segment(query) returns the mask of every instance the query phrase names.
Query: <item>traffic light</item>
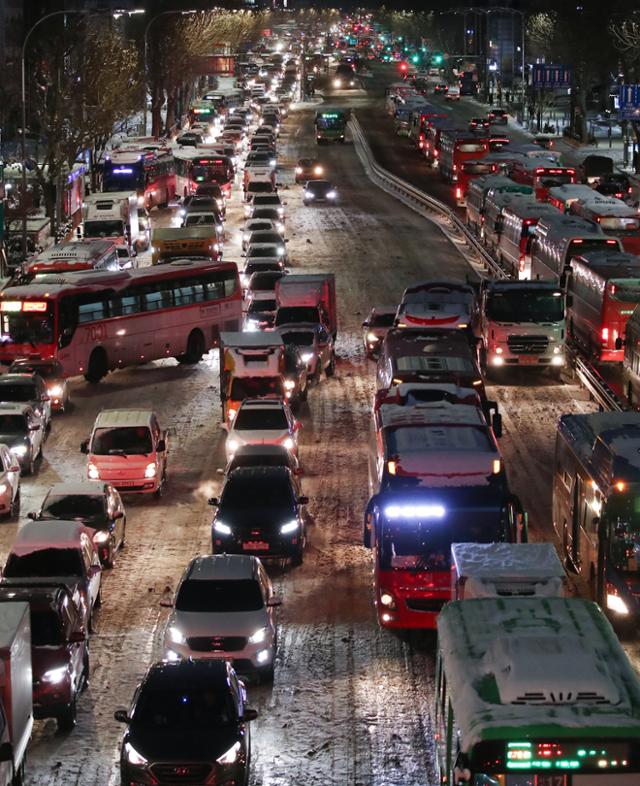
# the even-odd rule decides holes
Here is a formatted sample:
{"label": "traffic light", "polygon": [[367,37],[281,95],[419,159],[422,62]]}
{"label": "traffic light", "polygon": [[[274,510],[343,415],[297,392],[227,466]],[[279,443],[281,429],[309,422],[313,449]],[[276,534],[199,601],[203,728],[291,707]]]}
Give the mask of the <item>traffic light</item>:
{"label": "traffic light", "polygon": [[443,61],[443,55],[439,54],[435,54],[432,59],[433,64],[437,65],[441,65]]}
{"label": "traffic light", "polygon": [[420,59],[419,55],[418,54],[414,54],[411,58],[412,63],[416,64],[419,63]]}

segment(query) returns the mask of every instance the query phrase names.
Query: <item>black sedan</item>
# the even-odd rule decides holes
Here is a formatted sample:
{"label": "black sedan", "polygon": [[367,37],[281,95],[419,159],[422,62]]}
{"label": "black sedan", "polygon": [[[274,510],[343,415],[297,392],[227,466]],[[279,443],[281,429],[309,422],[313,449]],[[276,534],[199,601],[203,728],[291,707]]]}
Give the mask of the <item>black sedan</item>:
{"label": "black sedan", "polygon": [[490,122],[488,118],[477,117],[473,118],[469,121],[469,130],[474,132],[478,132],[487,131],[490,127]]}
{"label": "black sedan", "polygon": [[126,521],[125,509],[118,491],[107,482],[81,481],[56,484],[49,490],[38,511],[29,513],[28,517],[35,520],[56,521],[79,521],[94,532],[93,540],[103,566],[113,567],[115,552],[125,545]]}
{"label": "black sedan", "polygon": [[238,678],[229,662],[210,660],[184,660],[176,662],[160,662],[151,666],[135,692],[130,711],[122,709],[115,711],[115,720],[128,724],[121,744],[120,767],[122,784],[152,784],[168,786],[181,782],[192,784],[247,784],[250,755],[250,736],[248,723],[257,717],[257,711],[248,707],[244,685]]}
{"label": "black sedan", "polygon": [[338,192],[335,186],[327,180],[312,180],[306,182],[304,187],[303,200],[304,205],[316,204],[322,202],[330,204],[336,204],[338,200]]}
{"label": "black sedan", "polygon": [[208,503],[217,508],[212,524],[212,553],[240,553],[251,554],[266,559],[291,560],[293,565],[301,565],[306,541],[306,518],[303,508],[309,500],[305,497],[296,495],[296,485],[289,469],[282,467],[251,467],[237,469],[227,477],[220,498],[211,498]]}

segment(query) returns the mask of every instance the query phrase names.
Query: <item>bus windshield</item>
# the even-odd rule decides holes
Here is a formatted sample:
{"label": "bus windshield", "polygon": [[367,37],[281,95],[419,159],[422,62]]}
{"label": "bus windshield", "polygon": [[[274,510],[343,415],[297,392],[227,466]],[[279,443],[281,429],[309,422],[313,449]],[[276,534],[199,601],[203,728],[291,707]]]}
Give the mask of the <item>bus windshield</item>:
{"label": "bus windshield", "polygon": [[84,236],[92,238],[107,237],[120,237],[126,234],[125,224],[122,220],[101,220],[97,221],[84,221]]}
{"label": "bus windshield", "polygon": [[519,322],[528,323],[557,322],[564,319],[564,303],[561,291],[549,292],[543,292],[523,289],[506,292],[496,292],[491,295],[487,304],[487,312],[489,319],[495,322]]}
{"label": "bus windshield", "polygon": [[[24,313],[24,311],[2,311],[0,317],[0,344],[19,344],[26,343],[34,346],[39,343],[51,344],[54,340],[54,322],[53,305],[47,301],[44,311],[34,311],[30,313]],[[40,306],[43,304],[25,301],[21,306]],[[13,303],[5,302],[2,307],[13,306]]]}
{"label": "bus windshield", "polygon": [[325,130],[339,130],[345,128],[345,119],[343,115],[336,113],[319,115],[316,120],[316,127]]}
{"label": "bus windshield", "polygon": [[[449,571],[451,544],[457,542],[474,542],[481,543],[501,541],[501,512],[499,508],[461,509],[447,511],[444,506],[434,505],[427,506],[431,520],[426,516],[422,519],[401,518],[397,520],[388,520],[384,522],[379,548],[379,566],[381,570],[427,571]],[[396,512],[387,508],[391,514]]]}
{"label": "bus windshield", "polygon": [[640,279],[624,279],[620,280],[609,280],[609,293],[611,298],[616,301],[624,303],[636,303],[640,302]]}
{"label": "bus windshield", "polygon": [[229,173],[227,167],[222,164],[218,165],[213,163],[199,163],[193,165],[192,172],[192,177],[195,182],[225,182],[229,180]]}
{"label": "bus windshield", "polygon": [[575,176],[570,173],[543,173],[536,176],[536,181],[539,186],[546,188],[550,188],[567,184],[571,184],[575,182]]}

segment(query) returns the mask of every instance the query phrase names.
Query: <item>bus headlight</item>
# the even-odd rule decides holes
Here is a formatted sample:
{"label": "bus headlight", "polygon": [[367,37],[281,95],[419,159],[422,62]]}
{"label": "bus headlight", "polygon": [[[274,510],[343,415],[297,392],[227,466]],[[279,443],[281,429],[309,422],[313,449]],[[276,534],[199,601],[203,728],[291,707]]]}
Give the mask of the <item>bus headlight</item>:
{"label": "bus headlight", "polygon": [[607,608],[612,611],[618,614],[626,616],[630,613],[627,606],[623,599],[617,595],[611,594],[607,594]]}
{"label": "bus headlight", "polygon": [[334,79],[333,83],[333,87],[336,88],[340,88],[342,85],[342,83],[340,79]]}
{"label": "bus headlight", "polygon": [[502,357],[498,356],[494,356],[491,360],[491,365],[498,367],[499,366],[503,366],[504,364],[504,360]]}

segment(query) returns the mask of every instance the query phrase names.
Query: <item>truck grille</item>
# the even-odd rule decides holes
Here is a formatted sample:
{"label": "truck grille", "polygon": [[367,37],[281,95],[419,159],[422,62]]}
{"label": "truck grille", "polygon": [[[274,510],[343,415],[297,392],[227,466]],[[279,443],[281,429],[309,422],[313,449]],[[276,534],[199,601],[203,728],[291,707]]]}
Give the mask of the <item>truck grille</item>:
{"label": "truck grille", "polygon": [[514,335],[509,335],[507,340],[509,349],[513,354],[544,354],[547,350],[549,341],[547,336],[541,335],[526,335],[522,336]]}
{"label": "truck grille", "polygon": [[212,767],[209,763],[186,762],[184,763],[161,763],[152,765],[151,770],[157,781],[161,784],[201,784],[205,783],[211,772]]}
{"label": "truck grille", "polygon": [[199,652],[226,652],[243,650],[246,645],[247,641],[246,637],[233,636],[221,637],[202,636],[200,637],[192,637],[187,639],[188,646],[193,650]]}

